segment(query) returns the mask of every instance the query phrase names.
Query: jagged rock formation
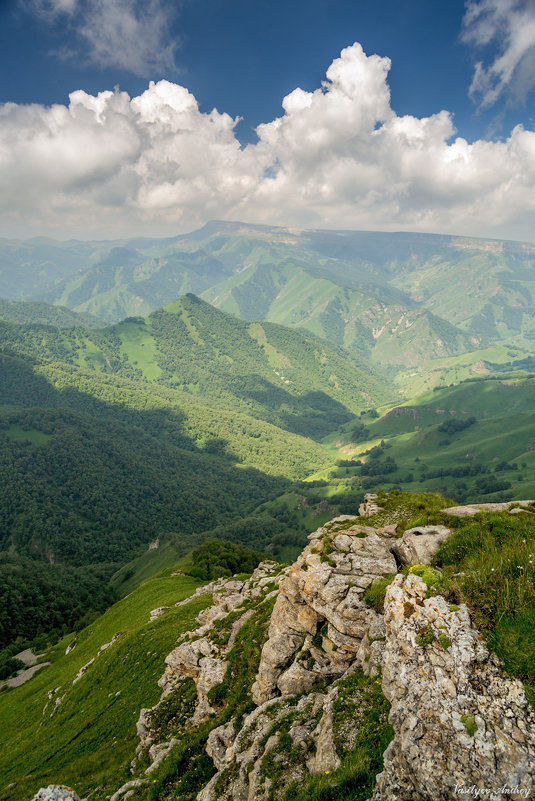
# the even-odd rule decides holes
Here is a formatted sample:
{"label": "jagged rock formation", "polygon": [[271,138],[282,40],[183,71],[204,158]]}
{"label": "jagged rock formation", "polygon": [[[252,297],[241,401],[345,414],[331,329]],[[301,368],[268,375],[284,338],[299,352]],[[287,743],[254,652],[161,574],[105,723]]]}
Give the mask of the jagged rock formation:
{"label": "jagged rock formation", "polygon": [[[446,526],[416,527],[398,536],[397,525],[373,526],[361,518],[341,516],[320,528],[292,567],[281,569],[273,563],[262,563],[247,581],[221,580],[196,592],[212,592],[214,604],[198,615],[199,628],[182,636],[167,658],[160,702],[151,709],[142,709],[138,724],[140,743],[133,765],[134,777],[111,797],[115,801],[135,794],[187,733],[206,726],[206,751],[217,771],[197,794],[197,801],[278,801],[314,776],[335,771],[365,738],[376,737],[377,759],[367,770],[378,775],[372,801],[454,801],[467,787],[488,788],[487,798],[497,801],[505,787],[510,798],[527,798],[535,789],[535,711],[527,702],[521,682],[506,676],[499,660],[489,652],[465,605],[451,605],[418,575],[398,573],[400,564],[428,564],[451,533]],[[365,593],[378,579],[387,585],[384,615],[366,603]],[[376,514],[378,497],[368,496],[361,511],[369,515]],[[239,662],[239,651],[251,645],[252,663]],[[228,700],[240,694],[240,680],[244,686],[239,702]],[[373,711],[373,727],[367,726]]]}
{"label": "jagged rock formation", "polygon": [[509,792],[509,797],[516,799],[529,797],[535,789],[535,711],[527,702],[521,682],[506,676],[497,657],[489,653],[478,631],[472,624],[466,606],[451,607],[442,596],[426,597],[427,587],[420,577],[398,575],[387,591],[385,603],[386,641],[381,660],[383,671],[383,692],[392,704],[390,719],[395,731],[395,737],[385,755],[385,769],[379,778],[373,797],[375,801],[419,801],[455,799],[459,788],[488,788],[487,797],[494,801],[503,797],[502,788],[519,788],[522,792]]}
{"label": "jagged rock formation", "polygon": [[[227,656],[233,649],[237,635],[257,609],[276,595],[278,585],[285,574],[278,563],[266,562],[259,565],[248,580],[220,579],[197,589],[193,597],[212,593],[213,604],[198,615],[199,628],[186,633],[179,638],[177,647],[166,657],[166,669],[159,682],[162,692],[160,700],[153,708],[141,710],[137,725],[137,732],[140,742],[131,767],[134,773],[139,773],[139,766],[148,760],[149,764],[139,775],[119,788],[109,801],[116,801],[128,797],[138,788],[148,784],[149,778],[179,741],[179,734],[206,721],[215,712],[209,692],[223,682],[228,666]],[[164,738],[172,709],[172,727],[177,735]],[[191,596],[176,605],[183,605],[191,601]],[[166,613],[161,607],[157,612]]]}
{"label": "jagged rock formation", "polygon": [[[363,601],[363,593],[369,585],[386,574],[395,574],[397,567],[391,548],[396,526],[378,529],[363,526],[353,517],[343,516],[334,519],[310,536],[310,543],[292,567],[282,584],[271,618],[268,640],[264,646],[257,677],[252,690],[254,702],[261,704],[279,694],[293,694],[312,687],[320,681],[338,679],[355,661],[369,673],[377,671],[379,648],[376,644],[385,638],[383,618]],[[310,656],[313,662],[310,668],[305,665]],[[320,642],[315,641],[319,631]]]}

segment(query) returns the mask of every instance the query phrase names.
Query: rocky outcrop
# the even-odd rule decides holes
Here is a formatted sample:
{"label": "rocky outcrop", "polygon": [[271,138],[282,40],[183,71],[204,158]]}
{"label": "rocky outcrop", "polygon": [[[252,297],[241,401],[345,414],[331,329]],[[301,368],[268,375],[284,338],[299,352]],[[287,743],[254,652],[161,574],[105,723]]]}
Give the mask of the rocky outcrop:
{"label": "rocky outcrop", "polygon": [[[364,693],[355,681],[354,671],[348,670],[346,675],[327,688],[313,690],[298,696],[281,696],[267,701],[247,715],[238,731],[231,722],[213,730],[208,738],[207,753],[211,756],[218,771],[197,797],[198,801],[257,801],[282,797],[291,783],[301,784],[312,775],[324,775],[336,770],[341,764],[340,754],[351,750],[359,733],[362,720],[361,714],[368,703]],[[368,683],[374,684],[375,680],[367,679]]]}
{"label": "rocky outcrop", "polygon": [[[295,693],[309,689],[319,682],[339,678],[356,660],[366,672],[377,671],[379,649],[373,648],[373,659],[369,653],[370,642],[377,642],[384,637],[383,618],[363,601],[363,594],[372,583],[386,574],[395,574],[397,567],[392,551],[395,527],[376,529],[361,525],[355,517],[342,516],[334,519],[310,536],[310,543],[283,580],[271,619],[268,640],[264,646],[256,680],[253,686],[253,700],[260,705],[275,696]],[[361,648],[365,640],[368,645],[366,649]]]}
{"label": "rocky outcrop", "polygon": [[71,788],[64,785],[51,785],[46,788],[41,788],[31,801],[81,801],[75,791]]}
{"label": "rocky outcrop", "polygon": [[535,791],[535,710],[527,703],[522,683],[505,675],[499,660],[489,653],[479,632],[472,624],[467,607],[450,607],[442,596],[426,597],[427,587],[420,577],[398,575],[387,590],[385,606],[386,642],[382,656],[383,692],[391,703],[390,721],[395,731],[395,737],[385,755],[385,770],[379,777],[373,797],[374,801],[444,801],[458,799],[461,788],[487,788],[486,798],[497,801],[505,794],[514,799],[530,797]]}
{"label": "rocky outcrop", "polygon": [[[210,691],[224,680],[228,664],[226,657],[232,648],[237,634],[253,613],[253,605],[270,597],[284,576],[277,563],[267,562],[260,564],[248,580],[220,579],[197,590],[195,595],[212,594],[213,605],[199,613],[197,621],[200,625],[196,630],[187,632],[179,639],[177,647],[165,658],[166,668],[158,683],[162,690],[161,699],[152,709],[141,709],[136,731],[140,740],[137,752],[137,757],[146,752],[150,762],[144,773],[151,774],[177,743],[177,738],[162,741],[157,723],[163,704],[170,695],[179,694],[186,680],[194,680],[196,691],[196,698],[191,708],[184,711],[184,721],[190,726],[196,726],[215,713],[209,698]],[[133,768],[137,763],[137,758],[133,763]]]}
{"label": "rocky outcrop", "polygon": [[[453,801],[474,788],[488,790],[484,796],[496,801],[505,793],[514,800],[535,794],[535,711],[527,702],[521,683],[507,676],[498,658],[490,654],[465,605],[451,605],[430,586],[417,573],[398,572],[401,566],[428,564],[452,532],[444,525],[418,527],[399,533],[394,515],[386,515],[390,525],[369,525],[380,510],[380,497],[367,495],[363,509],[369,519],[341,515],[311,534],[309,544],[290,569],[264,562],[247,581],[221,579],[195,593],[212,592],[213,604],[197,615],[198,628],[179,637],[176,648],[167,656],[160,701],[154,708],[142,710],[138,723],[140,743],[132,781],[121,787],[113,798],[127,797],[131,790],[152,780],[148,778],[179,744],[183,733],[210,726],[205,748],[217,772],[197,794],[198,801],[279,801],[293,783],[299,787],[312,776],[335,772],[366,730],[382,732],[373,774],[380,772],[383,748],[393,733],[373,795],[373,801]],[[390,580],[383,612],[367,591],[378,581],[383,590]],[[225,693],[235,693],[244,671],[248,671],[247,690],[232,708]],[[236,652],[245,649],[245,637],[256,643],[247,662],[240,662]],[[172,728],[161,726],[172,710]],[[417,571],[427,578],[440,570]]]}

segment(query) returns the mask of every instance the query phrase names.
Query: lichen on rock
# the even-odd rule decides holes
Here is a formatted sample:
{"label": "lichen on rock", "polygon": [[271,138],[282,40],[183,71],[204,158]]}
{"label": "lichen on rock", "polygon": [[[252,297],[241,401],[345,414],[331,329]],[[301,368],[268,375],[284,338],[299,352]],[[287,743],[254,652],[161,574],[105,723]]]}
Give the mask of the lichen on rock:
{"label": "lichen on rock", "polygon": [[[180,749],[183,737],[201,737],[206,779],[180,797],[200,801],[284,801],[295,794],[302,801],[311,782],[329,779],[347,793],[357,788],[359,801],[455,801],[460,787],[491,788],[486,797],[498,801],[500,788],[521,788],[522,794],[507,793],[513,800],[535,791],[535,711],[528,703],[521,683],[506,675],[498,658],[490,653],[465,604],[451,604],[440,595],[442,575],[428,564],[451,532],[445,525],[411,528],[398,537],[397,524],[370,526],[370,520],[344,515],[330,521],[310,535],[308,545],[290,569],[263,562],[247,581],[222,579],[203,589],[213,593],[213,605],[198,615],[199,628],[183,635],[167,658],[160,701],[151,709],[142,710],[138,723],[140,743],[133,771],[141,785]],[[379,498],[367,496],[363,511],[372,514]],[[360,759],[361,773],[355,773],[352,760]],[[398,572],[401,564],[414,565],[410,571]],[[369,605],[371,587],[374,603]]]}

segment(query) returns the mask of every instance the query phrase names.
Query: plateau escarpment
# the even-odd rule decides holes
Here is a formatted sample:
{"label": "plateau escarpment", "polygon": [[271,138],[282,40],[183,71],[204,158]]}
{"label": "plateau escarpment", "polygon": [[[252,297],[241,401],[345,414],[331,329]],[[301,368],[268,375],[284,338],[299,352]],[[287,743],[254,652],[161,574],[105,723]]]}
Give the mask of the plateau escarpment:
{"label": "plateau escarpment", "polygon": [[[389,801],[442,801],[458,798],[459,789],[488,788],[487,797],[498,800],[506,787],[511,799],[527,798],[535,790],[535,712],[520,681],[508,675],[498,657],[490,652],[466,605],[441,570],[428,564],[450,536],[464,508],[451,509],[451,525],[428,524],[403,531],[403,524],[385,522],[380,497],[368,496],[359,517],[340,516],[318,529],[291,568],[264,561],[249,578],[220,579],[196,593],[213,593],[213,604],[198,615],[198,629],[183,634],[166,660],[161,699],[154,707],[142,710],[138,723],[139,745],[127,780],[110,798],[165,799],[178,796],[186,801],[303,801],[308,798]],[[500,513],[508,518],[533,520],[528,502]]]}

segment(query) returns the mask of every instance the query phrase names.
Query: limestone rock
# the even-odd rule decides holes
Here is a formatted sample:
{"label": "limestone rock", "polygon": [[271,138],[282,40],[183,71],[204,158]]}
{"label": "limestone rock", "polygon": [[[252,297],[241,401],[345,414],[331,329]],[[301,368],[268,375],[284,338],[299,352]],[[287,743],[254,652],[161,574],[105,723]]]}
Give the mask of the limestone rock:
{"label": "limestone rock", "polygon": [[407,565],[422,564],[430,564],[433,558],[441,546],[449,537],[452,533],[450,529],[442,525],[429,525],[412,528],[405,531],[399,541],[398,539],[392,549],[393,553],[399,558],[402,563]]}
{"label": "limestone rock", "polygon": [[316,747],[314,755],[308,761],[307,766],[310,773],[315,775],[335,770],[340,766],[341,762],[336,751],[334,743],[332,708],[333,703],[338,693],[338,687],[333,687],[328,692],[323,705],[323,714],[317,728],[314,733]]}
{"label": "limestone rock", "polygon": [[[375,580],[388,573],[396,573],[397,567],[392,551],[391,530],[381,537],[374,528],[362,526],[355,517],[343,516],[331,521],[309,537],[310,543],[282,581],[271,619],[268,639],[263,648],[260,665],[252,691],[254,701],[259,705],[281,693],[296,693],[308,690],[317,682],[328,677],[331,681],[342,675],[353,661],[365,657],[360,646],[370,628],[376,626],[380,616],[363,601],[364,592]],[[321,632],[321,660],[316,659],[313,667],[305,669],[298,662],[300,656],[312,651],[306,638],[316,639]],[[381,645],[375,645],[372,669],[376,672]]]}
{"label": "limestone rock", "polygon": [[41,788],[34,797],[32,801],[80,801],[79,797],[73,789],[64,785],[50,785],[46,788]]}
{"label": "limestone rock", "polygon": [[152,773],[166,757],[178,742],[177,738],[172,738],[170,741],[153,745],[149,748],[149,757],[152,761],[148,768],[145,771],[146,775]]}
{"label": "limestone rock", "polygon": [[[174,692],[180,693],[181,683],[192,678],[196,685],[197,695],[193,713],[186,722],[186,726],[195,726],[205,721],[214,711],[209,701],[210,690],[221,683],[224,679],[228,664],[225,657],[233,646],[238,631],[250,618],[254,610],[244,607],[243,613],[229,625],[226,636],[222,640],[212,624],[239,609],[245,601],[259,596],[265,601],[271,594],[269,585],[280,580],[280,567],[274,562],[264,562],[259,565],[247,581],[232,579],[220,579],[198,590],[187,601],[201,594],[212,593],[214,604],[200,613],[196,620],[201,624],[195,631],[187,632],[179,639],[177,647],[167,655],[165,671],[158,683],[163,691],[159,702],[151,709],[142,709],[137,724],[137,731],[140,741],[132,767],[134,771],[142,752],[146,752],[151,762],[145,772],[150,774],[169,753],[177,740],[171,739],[163,742],[160,733],[153,728],[153,718],[157,721],[160,705]],[[225,735],[221,732],[211,734],[209,748],[213,749],[214,759],[222,750],[221,739],[228,734],[231,729],[225,729]],[[130,786],[124,792],[129,792]]]}
{"label": "limestone rock", "polygon": [[374,515],[379,511],[379,507],[377,503],[376,503],[378,496],[376,493],[366,493],[364,503],[360,504],[359,509],[359,515],[363,517],[370,517]]}
{"label": "limestone rock", "polygon": [[383,653],[383,692],[392,705],[389,719],[395,730],[395,737],[385,755],[385,770],[378,778],[373,801],[428,801],[432,799],[447,801],[459,799],[455,787],[490,788],[486,798],[496,801],[503,796],[500,787],[521,788],[524,796],[510,792],[509,797],[518,798],[533,794],[535,787],[535,712],[527,702],[521,682],[506,676],[497,657],[490,655],[465,606],[453,612],[442,596],[426,598],[426,586],[419,577],[398,575],[388,589],[385,602],[386,644]]}
{"label": "limestone rock", "polygon": [[150,613],[150,622],[152,622],[160,617],[166,613],[170,608],[171,607],[166,606],[162,606],[152,610]]}
{"label": "limestone rock", "polygon": [[119,799],[126,798],[132,795],[132,792],[136,789],[145,785],[148,783],[148,779],[144,779],[138,778],[139,779],[134,779],[127,782],[118,789],[111,797],[109,801],[119,801]]}
{"label": "limestone rock", "polygon": [[232,721],[212,730],[208,736],[206,750],[207,754],[211,757],[217,770],[221,771],[228,765],[232,758],[233,754],[229,754],[229,750],[236,737],[236,732]]}
{"label": "limestone rock", "polygon": [[509,510],[513,505],[521,508],[529,506],[535,503],[535,501],[529,500],[521,500],[519,501],[471,504],[463,506],[450,507],[443,510],[445,513],[459,517],[473,516],[480,512],[497,512]]}
{"label": "limestone rock", "polygon": [[291,666],[278,678],[277,686],[282,695],[292,695],[309,690],[317,683],[318,679],[317,673],[307,670],[299,662],[293,662]]}

